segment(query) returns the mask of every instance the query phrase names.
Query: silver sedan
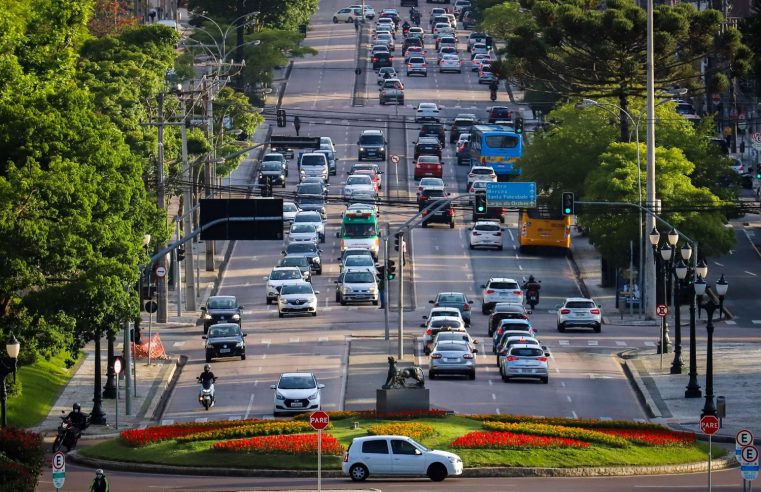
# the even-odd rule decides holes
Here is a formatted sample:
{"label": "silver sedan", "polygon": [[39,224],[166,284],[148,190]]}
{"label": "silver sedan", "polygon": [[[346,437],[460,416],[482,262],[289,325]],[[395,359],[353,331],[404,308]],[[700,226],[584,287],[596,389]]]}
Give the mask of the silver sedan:
{"label": "silver sedan", "polygon": [[438,375],[444,374],[453,375],[465,375],[472,380],[476,378],[476,359],[469,344],[463,341],[447,340],[438,343],[434,346],[430,356],[429,367],[429,379],[434,379]]}

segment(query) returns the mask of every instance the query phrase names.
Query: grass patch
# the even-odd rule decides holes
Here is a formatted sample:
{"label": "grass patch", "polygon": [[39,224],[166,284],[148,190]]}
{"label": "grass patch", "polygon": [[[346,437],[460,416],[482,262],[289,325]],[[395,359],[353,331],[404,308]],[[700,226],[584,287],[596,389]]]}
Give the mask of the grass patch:
{"label": "grass patch", "polygon": [[[706,460],[707,447],[703,442],[687,447],[633,446],[625,448],[614,448],[596,444],[584,449],[557,448],[514,450],[475,449],[460,449],[452,450],[462,457],[467,467],[491,466],[540,467],[583,467],[637,465],[642,466],[676,464]],[[88,457],[122,461],[189,466],[201,466],[243,468],[313,470],[316,466],[316,456],[266,455],[251,453],[228,453],[216,452],[210,449],[215,441],[177,442],[172,440],[145,446],[131,447],[123,443],[121,439],[114,439],[89,447],[80,448],[80,453]],[[449,445],[454,439],[470,432],[482,430],[482,422],[465,417],[449,416],[445,418],[422,418],[415,421],[433,427],[437,433],[420,440],[428,447],[450,451]],[[366,436],[371,426],[399,422],[362,418],[352,418],[343,420],[334,420],[326,431],[336,437],[346,448],[354,437]],[[323,456],[323,466],[327,469],[341,469],[341,456]],[[716,458],[723,456],[726,451],[715,446],[713,451]],[[358,422],[359,428],[351,429],[352,422]]]}
{"label": "grass patch", "polygon": [[82,354],[75,358],[75,363],[71,368],[67,369],[64,362],[71,356],[66,352],[62,352],[48,360],[40,360],[31,365],[21,367],[18,371],[16,377],[20,379],[22,384],[22,394],[18,397],[7,398],[8,421],[10,425],[27,428],[39,425],[49,414],[50,410],[73,375]]}

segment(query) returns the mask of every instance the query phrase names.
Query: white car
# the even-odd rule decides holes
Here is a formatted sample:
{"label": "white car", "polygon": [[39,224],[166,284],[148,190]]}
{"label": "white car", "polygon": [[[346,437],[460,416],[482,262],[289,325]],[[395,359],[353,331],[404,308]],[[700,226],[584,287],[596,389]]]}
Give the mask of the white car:
{"label": "white car", "polygon": [[303,275],[300,269],[296,267],[274,267],[270,275],[263,278],[266,280],[266,304],[270,304],[278,298],[279,292],[283,285],[299,283],[304,281]]}
{"label": "white car", "polygon": [[445,193],[446,189],[446,185],[443,179],[439,178],[427,177],[423,177],[418,184],[417,193],[418,198],[424,190],[439,190]]}
{"label": "white car", "polygon": [[307,282],[301,282],[282,286],[278,298],[278,314],[281,319],[287,314],[310,314],[317,317],[317,295],[320,291],[314,291],[311,283]]}
{"label": "white car", "polygon": [[469,0],[456,0],[453,9],[455,14],[457,15],[465,8],[470,8],[471,6],[471,1]]}
{"label": "white car", "polygon": [[439,121],[439,109],[436,103],[432,103],[420,102],[416,111],[415,122],[419,122],[428,120]]}
{"label": "white car", "polygon": [[584,298],[567,298],[563,304],[557,309],[557,327],[558,331],[563,332],[569,327],[592,327],[596,333],[601,333],[602,318],[600,306],[595,303],[592,299]]}
{"label": "white car", "polygon": [[417,37],[422,39],[424,36],[425,32],[422,27],[416,26],[411,26],[408,32],[408,37],[412,36],[413,37]]}
{"label": "white car", "polygon": [[454,54],[444,54],[439,63],[439,73],[448,72],[453,72],[462,73],[461,61],[458,55]]}
{"label": "white car", "polygon": [[269,387],[274,390],[274,417],[284,413],[292,413],[319,410],[321,407],[321,390],[326,386],[323,384],[318,384],[313,373],[284,373],[280,375],[278,383]]}
{"label": "white car", "polygon": [[[428,315],[424,315],[421,319],[427,320],[431,318],[438,317],[450,317],[459,318],[462,322],[464,327],[465,322],[461,315],[461,311],[454,307],[432,307]],[[425,322],[420,325],[422,327],[427,327]]]}
{"label": "white car", "polygon": [[287,244],[302,242],[308,242],[316,244],[320,243],[320,237],[317,231],[317,225],[312,223],[300,223],[292,225],[288,233],[288,239]]}
{"label": "white car", "polygon": [[343,189],[343,195],[344,199],[350,199],[354,194],[371,195],[375,195],[376,191],[371,176],[367,175],[349,175]]}
{"label": "white car", "polygon": [[442,23],[437,23],[434,27],[433,31],[433,35],[434,39],[445,34],[450,34],[450,35],[454,34],[455,30],[454,30],[449,23],[445,23],[441,22]]}
{"label": "white car", "polygon": [[381,476],[386,475],[428,476],[432,481],[442,481],[448,476],[460,476],[463,471],[463,461],[458,455],[449,452],[430,449],[405,436],[382,435],[355,437],[343,457],[342,466],[342,472],[354,481],[364,481],[370,476],[377,475]]}
{"label": "white car", "polygon": [[481,286],[483,290],[482,309],[482,314],[489,314],[496,303],[502,302],[523,304],[523,292],[520,286],[515,280],[510,278],[492,277],[487,283]]}
{"label": "white car", "polygon": [[325,234],[324,223],[320,212],[316,211],[299,211],[294,217],[293,224],[302,223],[312,223],[316,225],[316,229],[318,234],[320,238],[320,242],[323,243],[325,242]]}
{"label": "white car", "polygon": [[395,42],[393,36],[389,33],[385,33],[381,32],[375,36],[375,45],[381,44],[385,44],[388,48],[390,52],[395,52]]}
{"label": "white car", "polygon": [[390,28],[393,32],[395,29],[395,24],[393,20],[393,19],[386,17],[381,17],[383,18],[379,18],[376,22],[376,32],[378,28],[378,27],[382,25],[386,25],[391,27]]}
{"label": "white car", "polygon": [[340,265],[340,270],[342,271],[350,269],[354,271],[366,271],[370,272],[374,275],[377,274],[377,270],[375,262],[371,255],[352,255],[347,257]]}
{"label": "white car", "polygon": [[473,166],[470,170],[468,175],[467,182],[467,189],[470,190],[471,184],[476,181],[486,181],[497,182],[497,177],[495,172],[493,168],[489,166]]}
{"label": "white car", "polygon": [[424,324],[425,331],[423,335],[423,341],[424,353],[428,356],[434,337],[441,331],[467,331],[463,319],[461,315],[455,317],[443,316],[429,317]]}
{"label": "white car", "polygon": [[470,230],[469,246],[471,250],[480,247],[484,247],[495,248],[499,250],[503,250],[503,235],[502,230],[498,222],[488,221],[483,221],[479,220]]}
{"label": "white car", "polygon": [[333,18],[333,22],[336,23],[340,22],[353,23],[356,18],[361,18],[361,8],[354,8],[348,7],[339,10],[334,14]]}
{"label": "white car", "polygon": [[[364,8],[364,13],[366,18],[370,20],[374,19],[376,15],[375,8],[369,5],[365,5]],[[359,9],[361,12],[362,6],[363,5],[353,5],[348,8],[350,8]]]}
{"label": "white car", "polygon": [[472,60],[472,67],[471,71],[475,72],[479,72],[482,64],[490,64],[492,60],[488,54],[484,53],[480,53],[475,56]]}
{"label": "white car", "polygon": [[539,342],[537,338],[525,335],[516,335],[512,336],[504,337],[500,340],[500,345],[496,351],[496,363],[502,373],[502,367],[510,347],[516,344],[521,344],[534,345],[543,349],[546,353],[548,355],[546,347]]}
{"label": "white car", "polygon": [[470,51],[471,53],[472,58],[479,54],[488,54],[489,50],[486,44],[484,43],[478,43],[478,42],[473,44]]}
{"label": "white car", "polygon": [[284,201],[283,204],[283,221],[286,226],[292,224],[296,215],[299,211],[299,209],[294,202]]}

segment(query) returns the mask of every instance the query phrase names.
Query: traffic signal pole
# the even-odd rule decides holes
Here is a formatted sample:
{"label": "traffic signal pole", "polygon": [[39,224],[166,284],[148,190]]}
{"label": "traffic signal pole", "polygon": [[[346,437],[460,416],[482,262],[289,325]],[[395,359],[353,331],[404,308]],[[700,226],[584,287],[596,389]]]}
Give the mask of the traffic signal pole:
{"label": "traffic signal pole", "polygon": [[[384,340],[388,341],[390,337],[389,320],[389,302],[388,304],[389,283],[388,279],[384,279],[384,289],[382,293],[383,298],[381,301],[384,308]],[[387,226],[387,232],[384,238],[384,262],[385,266],[383,274],[388,276],[389,268],[389,261],[388,230]]]}

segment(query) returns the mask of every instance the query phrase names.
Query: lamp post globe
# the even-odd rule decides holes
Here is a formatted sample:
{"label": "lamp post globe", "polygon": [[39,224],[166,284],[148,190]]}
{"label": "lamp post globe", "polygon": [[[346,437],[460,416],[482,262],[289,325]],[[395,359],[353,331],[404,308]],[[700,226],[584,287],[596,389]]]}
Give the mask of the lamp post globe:
{"label": "lamp post globe", "polygon": [[10,360],[10,365],[5,364],[4,362],[0,360],[0,423],[3,428],[7,427],[7,417],[6,404],[7,398],[6,377],[10,374],[14,374],[14,379],[16,371],[18,356],[20,352],[20,343],[11,332],[6,342],[6,352]]}
{"label": "lamp post globe", "polygon": [[654,227],[650,233],[648,237],[650,242],[653,247],[656,247],[660,239],[660,232]]}

